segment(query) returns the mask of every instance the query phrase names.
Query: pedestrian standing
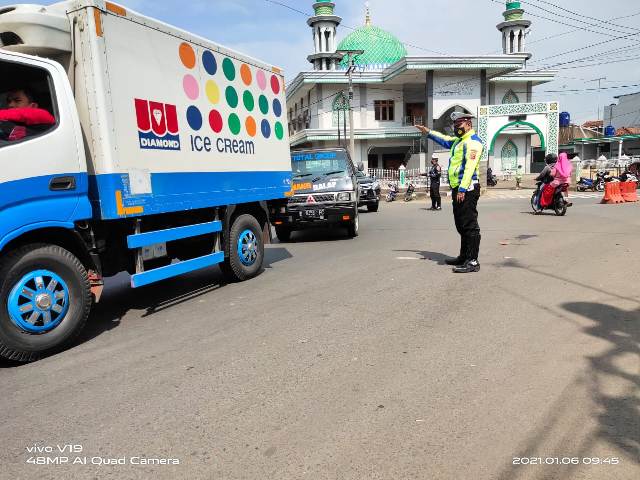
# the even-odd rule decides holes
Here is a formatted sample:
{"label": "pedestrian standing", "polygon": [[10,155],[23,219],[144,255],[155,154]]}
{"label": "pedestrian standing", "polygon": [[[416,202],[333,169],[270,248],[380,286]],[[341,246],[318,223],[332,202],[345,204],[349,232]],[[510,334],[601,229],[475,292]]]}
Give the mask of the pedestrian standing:
{"label": "pedestrian standing", "polygon": [[518,165],[516,172],[516,190],[520,190],[523,177],[523,169],[522,165]]}
{"label": "pedestrian standing", "polygon": [[444,147],[450,149],[450,160],[448,172],[448,177],[452,192],[454,217],[456,228],[461,237],[460,253],[457,258],[446,260],[446,264],[454,266],[453,273],[468,273],[481,271],[478,259],[481,238],[478,217],[477,204],[480,196],[479,165],[484,147],[481,140],[476,133],[472,124],[473,115],[459,112],[455,112],[450,116],[453,121],[455,137],[445,135],[423,126],[416,127],[430,139]]}
{"label": "pedestrian standing", "polygon": [[438,157],[434,154],[431,160],[431,167],[429,171],[430,190],[430,194],[432,205],[431,210],[441,210],[441,206],[440,183],[441,179],[442,171],[441,167],[438,162]]}

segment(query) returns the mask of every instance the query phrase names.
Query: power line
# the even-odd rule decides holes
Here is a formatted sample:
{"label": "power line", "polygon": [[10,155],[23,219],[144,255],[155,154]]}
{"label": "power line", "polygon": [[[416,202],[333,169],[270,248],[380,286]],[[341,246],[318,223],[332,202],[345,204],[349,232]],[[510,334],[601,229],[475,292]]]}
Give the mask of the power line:
{"label": "power line", "polygon": [[[572,27],[578,27],[580,31],[585,31],[602,35],[606,35],[610,36],[612,34],[610,32],[606,32],[594,30],[589,29],[579,25],[563,22],[554,18],[551,18],[530,12],[528,12],[528,15],[546,20],[555,23],[565,26]],[[584,23],[588,25],[593,25],[586,22],[573,19],[568,19],[575,22]],[[503,4],[500,0],[488,0],[494,3]],[[629,35],[630,36],[636,35],[640,35],[640,31],[638,31]],[[530,5],[536,8],[540,8],[543,10],[548,11],[534,5]],[[553,15],[558,14],[555,12],[551,12]]]}
{"label": "power line", "polygon": [[[572,14],[570,15],[586,18],[591,20],[595,20],[597,24],[590,24],[591,26],[595,26],[599,24],[606,24],[636,32],[640,32],[638,29],[631,27],[614,23],[612,21],[608,20],[601,19],[582,14],[565,8],[551,2],[544,0],[530,0],[523,2],[531,5],[536,8],[542,9],[543,8],[538,6],[530,3],[532,1],[545,4],[557,9]],[[547,10],[544,10],[550,13],[554,13]],[[618,17],[621,18],[626,18],[624,17]]]}
{"label": "power line", "polygon": [[[278,5],[300,14],[301,14],[308,18],[314,15],[295,8],[282,2],[275,0],[265,0],[266,2]],[[434,53],[441,55],[449,55],[446,53],[426,48],[406,42],[400,42],[407,46],[418,49],[424,51]],[[341,27],[354,31],[362,27],[354,27],[341,23]],[[384,39],[384,37],[375,33],[376,32],[371,32],[372,35],[382,39]]]}

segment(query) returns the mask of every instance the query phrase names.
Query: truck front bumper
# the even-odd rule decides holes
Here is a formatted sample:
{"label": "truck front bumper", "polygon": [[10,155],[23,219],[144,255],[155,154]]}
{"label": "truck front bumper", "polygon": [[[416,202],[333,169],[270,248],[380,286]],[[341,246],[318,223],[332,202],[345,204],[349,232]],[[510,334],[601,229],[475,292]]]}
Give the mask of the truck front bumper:
{"label": "truck front bumper", "polygon": [[318,204],[316,205],[304,205],[287,208],[285,213],[279,213],[273,216],[272,223],[277,227],[286,227],[292,230],[299,230],[316,227],[346,226],[353,221],[357,213],[357,208],[355,204],[342,204],[332,205]]}

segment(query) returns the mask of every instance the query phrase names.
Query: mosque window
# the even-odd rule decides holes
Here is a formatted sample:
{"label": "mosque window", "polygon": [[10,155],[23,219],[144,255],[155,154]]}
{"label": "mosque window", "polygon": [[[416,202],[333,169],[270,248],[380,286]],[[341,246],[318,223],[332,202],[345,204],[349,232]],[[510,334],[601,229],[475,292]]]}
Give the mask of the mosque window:
{"label": "mosque window", "polygon": [[395,102],[392,100],[374,100],[375,121],[394,121],[394,116]]}
{"label": "mosque window", "polygon": [[[332,112],[333,112],[332,125],[334,127],[340,126],[340,115],[346,115],[346,111],[348,110],[348,103],[346,97],[342,91],[333,99]],[[339,113],[342,111],[344,113]]]}
{"label": "mosque window", "polygon": [[511,90],[507,91],[503,98],[502,103],[503,104],[513,104],[520,103],[519,98],[517,95],[514,91],[510,89]]}

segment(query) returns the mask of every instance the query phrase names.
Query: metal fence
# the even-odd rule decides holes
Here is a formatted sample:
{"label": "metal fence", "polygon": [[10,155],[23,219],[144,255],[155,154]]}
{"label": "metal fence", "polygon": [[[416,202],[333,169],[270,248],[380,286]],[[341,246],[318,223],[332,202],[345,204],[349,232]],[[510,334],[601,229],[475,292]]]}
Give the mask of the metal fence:
{"label": "metal fence", "polygon": [[[400,171],[396,169],[378,169],[370,168],[368,171],[368,175],[377,179],[384,187],[388,183],[398,183],[400,179]],[[412,183],[417,187],[428,187],[430,183],[430,180],[428,176],[421,175],[420,169],[405,169],[405,184]],[[448,180],[445,169],[443,169],[443,173],[441,177],[441,185],[448,185]]]}
{"label": "metal fence", "polygon": [[589,178],[593,178],[595,176],[596,172],[600,170],[609,171],[611,175],[619,176],[632,164],[636,164],[640,163],[640,157],[635,156],[630,158],[622,159],[594,160],[584,160],[579,163],[577,169],[580,176],[586,176],[588,171]]}

